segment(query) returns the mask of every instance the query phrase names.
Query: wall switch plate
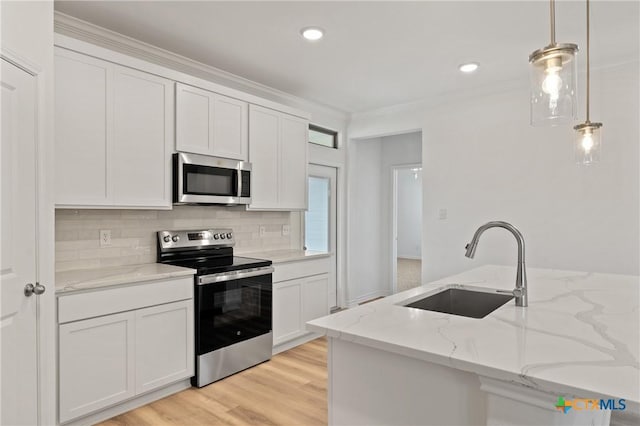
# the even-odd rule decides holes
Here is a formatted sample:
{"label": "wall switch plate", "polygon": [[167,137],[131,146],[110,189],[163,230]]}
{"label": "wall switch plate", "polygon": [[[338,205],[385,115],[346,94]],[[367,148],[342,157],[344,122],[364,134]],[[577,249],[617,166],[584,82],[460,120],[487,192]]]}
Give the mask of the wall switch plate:
{"label": "wall switch plate", "polygon": [[260,237],[264,237],[266,233],[266,227],[264,226],[260,226],[259,229],[259,235]]}
{"label": "wall switch plate", "polygon": [[100,246],[103,247],[107,246],[111,246],[112,243],[111,238],[111,230],[100,230],[99,232]]}
{"label": "wall switch plate", "polygon": [[446,220],[447,218],[448,213],[446,208],[444,208],[439,210],[439,219],[442,220]]}
{"label": "wall switch plate", "polygon": [[282,225],[282,235],[284,236],[288,236],[290,233],[290,225]]}

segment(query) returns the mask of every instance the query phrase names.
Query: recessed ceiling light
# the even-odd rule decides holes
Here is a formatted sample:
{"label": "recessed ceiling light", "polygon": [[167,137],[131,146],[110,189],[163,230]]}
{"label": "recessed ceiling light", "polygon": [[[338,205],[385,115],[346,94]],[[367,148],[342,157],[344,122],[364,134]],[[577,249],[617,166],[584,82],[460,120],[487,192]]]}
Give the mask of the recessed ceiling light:
{"label": "recessed ceiling light", "polygon": [[301,35],[307,40],[311,41],[315,41],[319,40],[323,37],[324,33],[324,32],[321,28],[315,27],[306,27],[301,30]]}
{"label": "recessed ceiling light", "polygon": [[471,63],[466,63],[459,66],[459,70],[464,73],[471,73],[475,72],[478,68],[480,64],[473,62],[469,62]]}

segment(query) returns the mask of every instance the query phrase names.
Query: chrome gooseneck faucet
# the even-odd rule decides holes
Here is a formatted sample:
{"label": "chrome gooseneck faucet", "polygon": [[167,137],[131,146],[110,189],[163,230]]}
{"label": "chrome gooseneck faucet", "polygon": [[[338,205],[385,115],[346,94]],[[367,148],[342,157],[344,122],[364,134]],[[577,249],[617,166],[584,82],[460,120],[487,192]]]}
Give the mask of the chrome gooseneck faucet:
{"label": "chrome gooseneck faucet", "polygon": [[512,291],[515,298],[516,306],[524,307],[528,307],[527,287],[527,283],[525,265],[525,244],[524,239],[519,230],[509,223],[501,221],[492,221],[480,226],[476,231],[470,243],[465,246],[466,250],[465,256],[469,258],[473,258],[477,247],[480,236],[488,229],[496,227],[503,228],[509,231],[513,234],[517,241],[518,253],[516,284],[516,288]]}

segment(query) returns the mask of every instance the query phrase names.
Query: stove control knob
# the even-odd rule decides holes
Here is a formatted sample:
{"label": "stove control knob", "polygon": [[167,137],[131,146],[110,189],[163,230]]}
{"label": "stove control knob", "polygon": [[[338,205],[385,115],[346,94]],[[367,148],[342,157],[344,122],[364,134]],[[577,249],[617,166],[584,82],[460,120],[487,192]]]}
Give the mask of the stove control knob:
{"label": "stove control knob", "polygon": [[178,242],[180,238],[178,235],[176,235],[172,237],[172,241],[174,242]]}
{"label": "stove control knob", "polygon": [[227,233],[226,235],[228,239],[231,239],[232,237],[232,233]]}
{"label": "stove control knob", "polygon": [[220,238],[220,234],[217,233],[213,235],[213,237],[216,241],[217,240]]}
{"label": "stove control knob", "polygon": [[220,236],[221,239],[225,239],[226,237],[227,236],[223,233],[221,233]]}
{"label": "stove control knob", "polygon": [[167,243],[169,243],[171,241],[171,237],[170,235],[166,235],[163,237],[163,241]]}

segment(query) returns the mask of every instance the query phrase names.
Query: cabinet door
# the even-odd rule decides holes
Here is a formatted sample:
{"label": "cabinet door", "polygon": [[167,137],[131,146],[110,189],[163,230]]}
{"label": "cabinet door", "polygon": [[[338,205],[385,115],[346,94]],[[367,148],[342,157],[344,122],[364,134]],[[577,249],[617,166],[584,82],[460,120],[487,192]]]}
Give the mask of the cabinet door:
{"label": "cabinet door", "polygon": [[112,102],[110,89],[113,76],[113,64],[59,48],[55,49],[55,202],[59,205],[104,205],[109,204],[111,195],[107,165],[110,158],[109,142],[112,136],[110,124],[113,111],[109,106]]}
{"label": "cabinet door", "polygon": [[304,334],[304,330],[302,320],[302,307],[301,303],[302,291],[302,280],[297,279],[273,284],[273,342],[274,346]]}
{"label": "cabinet door", "polygon": [[176,83],[176,150],[201,154],[210,154],[213,150],[213,126],[214,94],[208,91],[179,83]]}
{"label": "cabinet door", "polygon": [[308,135],[308,121],[299,118],[281,113],[280,148],[280,178],[279,207],[283,209],[292,210],[303,210],[307,208],[307,157]]}
{"label": "cabinet door", "polygon": [[166,79],[128,68],[116,66],[114,74],[113,94],[114,98],[113,108],[114,112],[112,149],[113,155],[109,166],[113,180],[113,205],[125,207],[162,207],[167,208],[171,207],[170,164],[170,155],[173,136],[173,113],[174,103],[172,82]]}
{"label": "cabinet door", "polygon": [[59,325],[59,389],[60,419],[61,423],[108,406],[131,397],[135,395],[134,360],[134,312],[117,314]]}
{"label": "cabinet door", "polygon": [[248,104],[245,102],[219,95],[216,94],[214,99],[213,130],[213,148],[212,155],[225,158],[229,158],[247,161],[248,157]]}
{"label": "cabinet door", "polygon": [[250,208],[278,208],[278,185],[280,164],[279,159],[279,113],[275,111],[253,105],[251,104],[249,122],[249,158],[252,165],[251,197],[252,201]]}
{"label": "cabinet door", "polygon": [[303,323],[328,315],[328,291],[329,279],[328,274],[323,274],[323,275],[306,278],[303,286],[302,295],[302,301]]}
{"label": "cabinet door", "polygon": [[193,299],[177,302],[143,309],[136,311],[136,393],[139,394],[193,375],[194,371],[194,326]]}

